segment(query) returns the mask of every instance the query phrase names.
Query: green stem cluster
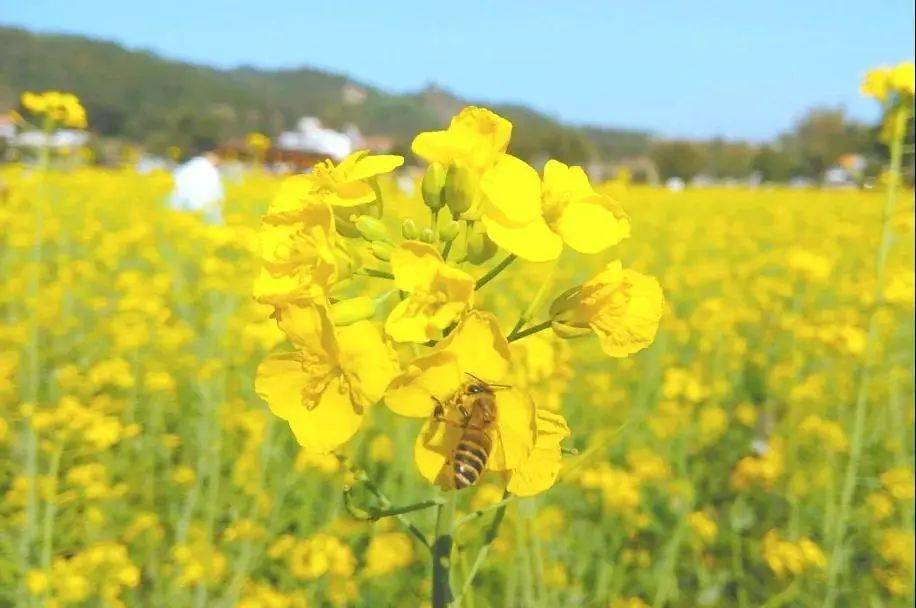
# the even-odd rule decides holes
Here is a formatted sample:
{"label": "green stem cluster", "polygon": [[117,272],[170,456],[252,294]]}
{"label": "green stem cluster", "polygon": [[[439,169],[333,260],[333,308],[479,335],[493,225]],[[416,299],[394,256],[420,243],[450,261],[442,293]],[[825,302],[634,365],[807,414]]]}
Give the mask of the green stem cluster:
{"label": "green stem cluster", "polygon": [[[394,506],[373,481],[360,469],[354,465],[344,456],[338,454],[338,459],[350,472],[379,502],[380,507],[367,506],[361,507],[354,504],[353,489],[349,486],[344,488],[344,505],[351,516],[362,521],[376,521],[385,517],[394,517],[429,551],[432,561],[432,608],[443,608],[460,603],[469,591],[478,572],[486,560],[493,542],[497,537],[508,507],[517,497],[506,492],[500,502],[476,510],[458,519],[455,518],[457,491],[446,491],[439,497],[402,506]],[[484,534],[482,542],[470,567],[464,569],[462,582],[457,597],[453,590],[453,553],[455,532],[466,524],[476,521],[488,514],[495,512]],[[434,534],[431,542],[423,532],[405,518],[406,514],[427,509],[437,507],[437,513]]]}
{"label": "green stem cluster", "polygon": [[890,166],[885,201],[882,216],[881,236],[875,258],[875,282],[873,296],[875,307],[870,314],[865,348],[859,372],[859,378],[853,417],[849,459],[844,475],[832,539],[827,578],[827,592],[822,606],[829,608],[835,606],[838,594],[839,575],[847,563],[845,543],[852,503],[856,489],[862,456],[867,404],[874,355],[878,335],[877,310],[882,302],[886,261],[892,242],[891,219],[895,206],[901,171],[903,144],[909,113],[901,109],[893,114],[893,138],[890,144]]}

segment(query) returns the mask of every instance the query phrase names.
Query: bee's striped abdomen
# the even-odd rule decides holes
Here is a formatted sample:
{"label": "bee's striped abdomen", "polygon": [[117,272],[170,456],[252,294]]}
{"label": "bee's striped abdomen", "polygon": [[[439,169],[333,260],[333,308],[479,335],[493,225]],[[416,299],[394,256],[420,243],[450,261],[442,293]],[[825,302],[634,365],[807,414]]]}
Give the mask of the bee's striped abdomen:
{"label": "bee's striped abdomen", "polygon": [[491,446],[491,440],[486,433],[478,429],[466,428],[454,452],[453,465],[454,481],[456,489],[462,489],[474,485],[482,475],[489,457]]}

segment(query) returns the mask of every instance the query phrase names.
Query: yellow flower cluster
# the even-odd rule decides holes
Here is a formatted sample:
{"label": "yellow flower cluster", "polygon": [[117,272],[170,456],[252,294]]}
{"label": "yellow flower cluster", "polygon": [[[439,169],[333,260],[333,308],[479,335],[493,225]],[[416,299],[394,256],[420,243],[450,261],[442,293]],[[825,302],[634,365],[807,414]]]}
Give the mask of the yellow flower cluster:
{"label": "yellow flower cluster", "polygon": [[226,572],[227,562],[226,555],[217,549],[205,539],[203,530],[198,527],[194,527],[189,531],[189,540],[175,544],[170,551],[171,563],[169,567],[170,575],[174,577],[176,584],[180,587],[192,587],[199,584],[209,586],[214,586],[220,584]]}
{"label": "yellow flower cluster", "polygon": [[33,92],[24,92],[21,97],[21,104],[26,111],[50,122],[52,126],[60,126],[78,129],[85,129],[88,125],[85,110],[77,96],[71,93],[66,93],[52,90],[39,93]]}
{"label": "yellow flower cluster", "polygon": [[910,61],[904,61],[892,67],[882,66],[871,70],[866,73],[861,86],[861,94],[872,97],[881,102],[885,102],[894,95],[908,96],[911,104],[914,94],[914,63]]}
{"label": "yellow flower cluster", "polygon": [[[521,365],[538,367],[540,356],[522,350],[527,359],[514,362],[510,342],[551,327],[561,339],[594,332],[608,355],[625,358],[652,343],[662,315],[662,292],[657,280],[613,262],[593,279],[563,295],[553,304],[548,322],[527,328],[524,310],[514,330],[505,335],[497,316],[483,309],[478,292],[516,258],[537,262],[557,259],[565,241],[577,253],[596,254],[630,236],[629,220],[611,196],[594,191],[582,169],[548,161],[542,181],[526,163],[506,153],[512,124],[488,110],[470,106],[455,116],[447,130],[419,134],[412,144],[415,154],[430,163],[419,190],[432,222],[421,231],[413,219],[400,217],[403,240],[396,243],[386,222],[395,201],[386,199],[380,178],[400,166],[404,159],[356,152],[338,164],[326,160],[309,173],[286,180],[269,205],[258,237],[262,269],[254,288],[256,299],[275,308],[272,316],[294,350],[269,356],[257,371],[256,390],[276,415],[287,421],[303,449],[324,454],[338,448],[357,433],[369,408],[382,399],[396,414],[426,419],[415,446],[415,461],[422,476],[445,489],[455,488],[458,464],[452,460],[474,415],[490,417],[477,423],[491,445],[478,460],[486,469],[503,473],[509,491],[523,496],[542,492],[553,484],[561,467],[560,443],[570,432],[556,402],[536,405]],[[500,248],[510,256],[475,280],[474,271]],[[478,412],[473,390],[493,395],[493,413]],[[390,290],[376,295],[372,289],[377,281],[392,281]],[[424,355],[403,347],[412,344],[430,348]],[[552,357],[553,347],[536,352]]]}
{"label": "yellow flower cluster", "polygon": [[124,590],[137,587],[140,581],[140,570],[129,558],[127,548],[121,544],[110,542],[99,542],[67,558],[55,556],[48,571],[36,570],[29,571],[26,576],[26,585],[31,596],[42,598],[46,606],[80,605],[92,600],[118,608],[127,606],[121,596]]}
{"label": "yellow flower cluster", "polygon": [[411,539],[403,532],[385,532],[372,537],[366,551],[366,565],[363,573],[369,577],[375,577],[384,576],[401,570],[409,566],[414,561],[413,545]]}
{"label": "yellow flower cluster", "polygon": [[795,541],[782,539],[777,530],[770,530],[765,534],[762,544],[763,557],[770,570],[779,577],[783,577],[787,575],[800,575],[811,570],[823,569],[828,561],[820,547],[808,538],[802,537]]}

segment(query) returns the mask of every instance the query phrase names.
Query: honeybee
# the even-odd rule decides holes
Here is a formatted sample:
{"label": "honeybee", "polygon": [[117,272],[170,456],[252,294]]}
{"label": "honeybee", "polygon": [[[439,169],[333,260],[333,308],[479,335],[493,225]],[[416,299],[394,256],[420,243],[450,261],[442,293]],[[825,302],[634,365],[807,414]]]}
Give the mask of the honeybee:
{"label": "honeybee", "polygon": [[433,414],[437,421],[449,424],[455,424],[462,429],[462,434],[446,464],[449,468],[448,473],[456,489],[460,490],[475,485],[483,474],[490,456],[493,445],[490,429],[495,429],[497,441],[502,439],[497,425],[497,411],[495,390],[511,388],[507,385],[490,384],[466,372],[471,379],[465,382],[453,398],[452,402],[462,418],[458,423],[445,419],[445,408],[443,403],[437,401]]}

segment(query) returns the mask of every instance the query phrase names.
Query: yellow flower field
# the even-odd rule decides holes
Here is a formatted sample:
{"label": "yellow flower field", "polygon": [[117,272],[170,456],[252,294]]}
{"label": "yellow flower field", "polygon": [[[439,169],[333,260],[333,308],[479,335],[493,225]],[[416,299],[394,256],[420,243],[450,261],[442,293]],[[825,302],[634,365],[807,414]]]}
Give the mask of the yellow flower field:
{"label": "yellow flower field", "polygon": [[[284,288],[262,276],[261,215],[284,211],[280,178],[254,172],[229,185],[222,226],[166,207],[170,176],[86,168],[63,172],[6,166],[0,177],[0,606],[423,606],[431,595],[427,549],[415,535],[433,531],[434,508],[378,518],[380,510],[430,499],[438,468],[430,402],[414,398],[424,378],[452,364],[485,371],[510,356],[512,365],[491,378],[533,396],[545,447],[508,427],[501,461],[474,488],[456,493],[452,587],[464,606],[814,606],[833,592],[843,606],[903,606],[913,603],[914,273],[912,192],[901,193],[893,215],[880,301],[875,302],[875,258],[882,230],[883,192],[713,189],[672,192],[611,182],[596,189],[619,203],[621,210],[552,208],[547,222],[517,206],[489,210],[494,238],[520,258],[473,293],[474,306],[496,314],[463,324],[405,372],[386,356],[389,343],[423,343],[451,327],[471,301],[468,290],[500,257],[460,270],[442,264],[438,250],[418,244],[373,247],[389,258],[400,302],[381,333],[363,328],[365,300],[326,313],[307,308],[272,320],[272,304]],[[620,285],[653,301],[655,276],[666,298],[657,335],[605,314]],[[426,217],[420,181],[409,195],[381,176],[387,225],[358,227],[396,234],[403,216]],[[582,284],[574,303],[555,302],[554,329],[511,340],[504,356],[499,340],[533,301],[532,324],[549,316],[550,302],[537,297],[544,284],[551,295]],[[570,177],[554,166],[539,184],[523,168],[508,166],[487,184],[495,199],[519,186],[536,197]],[[363,204],[368,191],[346,186],[371,168],[323,173],[340,205]],[[314,237],[309,266],[318,276],[336,267],[328,230]],[[281,402],[289,384],[318,391],[306,422]],[[581,222],[607,222],[606,243],[581,242]],[[459,153],[432,135],[422,142],[434,163]],[[544,462],[529,474],[513,450],[545,449]],[[506,514],[498,533],[475,564],[496,511]],[[346,416],[322,414],[341,393],[347,385]],[[391,278],[366,276],[372,297],[391,288]],[[316,324],[335,334],[335,347],[313,343]],[[542,473],[562,444],[562,461],[545,482]],[[842,499],[852,458],[857,465],[848,504]],[[393,378],[396,389],[387,407],[374,405]],[[520,397],[496,394],[508,412]],[[334,453],[299,448],[324,441]],[[272,362],[256,391],[256,369]],[[582,255],[613,246],[610,258]]]}

